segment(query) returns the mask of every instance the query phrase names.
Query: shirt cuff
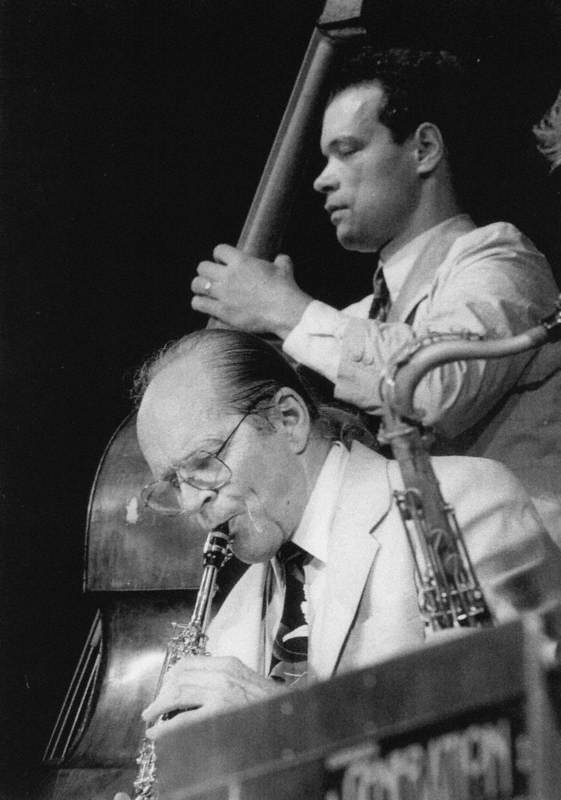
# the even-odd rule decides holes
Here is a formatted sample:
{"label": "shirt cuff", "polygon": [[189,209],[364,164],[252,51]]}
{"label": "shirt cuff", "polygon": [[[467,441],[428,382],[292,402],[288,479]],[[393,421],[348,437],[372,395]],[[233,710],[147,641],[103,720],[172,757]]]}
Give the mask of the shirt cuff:
{"label": "shirt cuff", "polygon": [[320,301],[314,300],[308,305],[296,327],[292,330],[283,343],[283,349],[286,354],[302,364],[320,373],[331,381],[335,383],[339,365],[341,350],[341,342],[349,320],[347,315]]}

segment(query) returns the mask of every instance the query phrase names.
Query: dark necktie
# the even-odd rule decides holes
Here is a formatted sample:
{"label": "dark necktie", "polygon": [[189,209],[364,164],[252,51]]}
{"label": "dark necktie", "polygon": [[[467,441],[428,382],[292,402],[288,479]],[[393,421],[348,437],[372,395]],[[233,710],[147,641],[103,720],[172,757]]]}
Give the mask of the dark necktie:
{"label": "dark necktie", "polygon": [[387,284],[384,275],[381,264],[379,264],[375,272],[373,280],[373,297],[368,316],[371,319],[375,319],[379,322],[383,322],[386,320],[390,305],[390,296]]}
{"label": "dark necktie", "polygon": [[311,558],[304,550],[289,541],[284,544],[276,555],[284,570],[286,587],[282,617],[274,640],[269,677],[286,684],[290,684],[303,677],[307,671],[308,639],[308,625],[301,607],[305,599],[304,590],[304,566]]}

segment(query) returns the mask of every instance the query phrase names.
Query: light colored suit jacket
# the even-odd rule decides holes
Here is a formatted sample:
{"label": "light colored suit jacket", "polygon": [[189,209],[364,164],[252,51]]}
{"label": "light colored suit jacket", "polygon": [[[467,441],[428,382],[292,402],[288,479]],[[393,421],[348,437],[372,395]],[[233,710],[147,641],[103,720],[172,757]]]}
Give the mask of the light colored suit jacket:
{"label": "light colored suit jacket", "polygon": [[[442,332],[467,330],[489,338],[506,338],[528,330],[553,310],[558,291],[546,260],[516,228],[506,223],[496,223],[478,229],[466,214],[445,221],[419,249],[407,279],[390,311],[386,323],[379,324],[367,319],[371,296],[340,312],[320,310],[331,321],[311,321],[316,312],[310,305],[310,323],[298,326],[284,344],[288,354],[315,370],[322,371],[321,359],[315,364],[314,345],[336,340],[336,327],[345,324],[339,348],[324,361],[335,359],[335,396],[367,411],[380,413],[380,374],[388,359],[414,337],[430,331]],[[438,454],[470,455],[496,459],[511,469],[529,492],[555,541],[561,546],[561,343],[506,358],[457,362],[436,368],[417,386],[414,406],[425,411],[424,422],[436,425]],[[308,335],[298,335],[298,330],[306,328]]]}
{"label": "light colored suit jacket", "polygon": [[[343,478],[332,529],[325,534],[329,537],[324,623],[324,628],[310,631],[309,664],[311,676],[322,680],[336,673],[372,663],[423,643],[425,630],[418,610],[410,550],[392,492],[402,487],[399,466],[355,442]],[[445,457],[432,459],[445,499],[453,504],[475,568],[492,609],[500,621],[530,607],[546,605],[561,595],[561,555],[544,530],[528,497],[516,479],[503,466],[484,459]],[[265,675],[263,601],[268,564],[252,565],[230,592],[209,629],[209,651],[216,656],[237,656],[249,667]]]}

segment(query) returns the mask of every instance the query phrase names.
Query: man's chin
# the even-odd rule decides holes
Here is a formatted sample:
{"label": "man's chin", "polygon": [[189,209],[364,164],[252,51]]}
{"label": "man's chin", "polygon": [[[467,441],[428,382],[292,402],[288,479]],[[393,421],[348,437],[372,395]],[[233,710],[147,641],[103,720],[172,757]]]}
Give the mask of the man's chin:
{"label": "man's chin", "polygon": [[338,241],[343,248],[349,250],[358,250],[356,237],[353,235],[353,231],[343,224],[342,224],[337,227],[336,234]]}
{"label": "man's chin", "polygon": [[239,561],[246,564],[250,564],[255,562],[252,551],[248,549],[247,544],[252,538],[251,533],[255,534],[255,531],[248,531],[248,524],[249,520],[244,516],[243,520],[240,515],[235,517],[230,521],[229,529],[230,535],[230,547],[233,554]]}
{"label": "man's chin", "polygon": [[352,231],[348,230],[342,231],[337,230],[337,237],[338,241],[343,248],[349,251],[364,253],[371,253],[377,251],[378,247],[373,245],[354,235]]}
{"label": "man's chin", "polygon": [[246,527],[240,520],[231,532],[231,550],[238,560],[246,564],[264,563],[273,558],[282,543],[282,538],[277,530],[273,531],[268,528],[262,531],[258,531],[251,526],[251,522],[247,520],[250,526]]}
{"label": "man's chin", "polygon": [[267,553],[257,553],[253,551],[249,552],[242,547],[238,549],[234,546],[232,546],[232,554],[242,563],[249,565],[267,562],[274,556],[274,552],[271,556]]}

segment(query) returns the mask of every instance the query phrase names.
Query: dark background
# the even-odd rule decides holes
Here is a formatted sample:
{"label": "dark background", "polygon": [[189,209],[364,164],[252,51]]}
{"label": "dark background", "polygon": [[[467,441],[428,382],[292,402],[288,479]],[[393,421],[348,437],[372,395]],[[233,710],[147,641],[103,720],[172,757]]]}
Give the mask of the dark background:
{"label": "dark background", "polygon": [[[244,0],[5,0],[0,4],[5,120],[2,158],[5,255],[2,270],[2,524],[1,596],[2,650],[0,752],[7,766],[0,765],[0,797],[23,798],[26,768],[38,761],[72,673],[95,606],[95,598],[81,596],[82,558],[88,496],[98,461],[114,429],[131,408],[128,394],[132,375],[145,356],[166,341],[205,323],[188,309],[188,286],[196,265],[218,241],[236,241],[321,2]],[[486,176],[486,186],[473,210],[479,222],[505,217],[520,225],[548,253],[556,270],[560,262],[559,199],[534,148],[530,128],[554,97],[561,81],[559,5],[551,2],[442,2],[431,4],[401,2],[373,4],[369,17],[375,40],[383,44],[438,45],[480,55],[481,120],[487,127],[484,152],[473,170]],[[338,306],[368,292],[368,260],[341,254],[308,184],[321,162],[312,154],[285,247],[296,259],[302,287]]]}

